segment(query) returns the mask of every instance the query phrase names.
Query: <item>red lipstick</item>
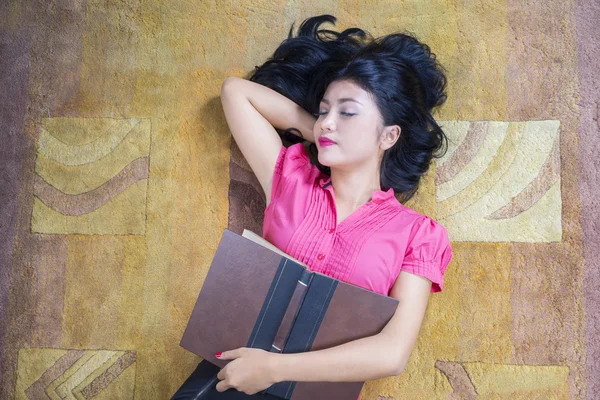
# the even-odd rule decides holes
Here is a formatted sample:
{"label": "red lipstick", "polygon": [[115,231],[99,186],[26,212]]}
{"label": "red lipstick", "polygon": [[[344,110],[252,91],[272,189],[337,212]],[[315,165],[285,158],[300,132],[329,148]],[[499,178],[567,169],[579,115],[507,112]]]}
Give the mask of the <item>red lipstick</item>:
{"label": "red lipstick", "polygon": [[324,147],[325,146],[329,146],[337,143],[332,140],[324,137],[321,137],[317,140],[319,140],[319,144]]}

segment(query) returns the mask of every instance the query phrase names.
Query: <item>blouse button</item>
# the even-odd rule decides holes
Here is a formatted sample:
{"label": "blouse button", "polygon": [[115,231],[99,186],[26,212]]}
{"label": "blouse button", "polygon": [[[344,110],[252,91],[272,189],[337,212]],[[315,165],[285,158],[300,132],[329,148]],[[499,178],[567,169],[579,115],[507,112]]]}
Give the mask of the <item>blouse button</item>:
{"label": "blouse button", "polygon": [[335,231],[335,229],[330,229],[329,232],[331,234],[333,234]]}
{"label": "blouse button", "polygon": [[325,255],[321,253],[321,254],[318,255],[317,258],[320,262],[321,261],[324,259]]}

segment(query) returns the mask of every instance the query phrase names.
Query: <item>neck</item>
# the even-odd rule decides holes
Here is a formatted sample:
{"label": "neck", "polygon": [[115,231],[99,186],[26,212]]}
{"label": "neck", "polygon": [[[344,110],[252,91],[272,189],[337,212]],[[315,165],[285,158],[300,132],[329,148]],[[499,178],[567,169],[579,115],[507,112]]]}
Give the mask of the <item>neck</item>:
{"label": "neck", "polygon": [[365,169],[361,170],[347,171],[343,171],[331,168],[331,182],[334,189],[337,204],[344,204],[353,209],[357,208],[371,200],[374,191],[380,190],[379,178],[379,171],[375,174]]}

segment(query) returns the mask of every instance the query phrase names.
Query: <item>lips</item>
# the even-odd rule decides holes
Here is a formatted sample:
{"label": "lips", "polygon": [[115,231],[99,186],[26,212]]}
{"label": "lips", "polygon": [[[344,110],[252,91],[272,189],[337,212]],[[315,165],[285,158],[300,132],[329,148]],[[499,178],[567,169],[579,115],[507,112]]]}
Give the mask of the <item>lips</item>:
{"label": "lips", "polygon": [[328,145],[335,144],[337,143],[332,140],[327,138],[322,137],[320,138],[319,139],[319,143],[322,145]]}

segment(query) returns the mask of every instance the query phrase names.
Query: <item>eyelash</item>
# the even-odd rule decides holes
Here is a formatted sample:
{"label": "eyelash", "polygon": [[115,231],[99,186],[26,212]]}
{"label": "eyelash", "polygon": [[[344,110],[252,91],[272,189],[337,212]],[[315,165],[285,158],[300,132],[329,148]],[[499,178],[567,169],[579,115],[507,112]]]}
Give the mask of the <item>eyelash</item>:
{"label": "eyelash", "polygon": [[[343,114],[342,115],[350,117],[351,116],[355,115],[357,114],[350,113],[346,113],[342,112],[339,114]],[[318,118],[321,115],[323,115],[327,113],[325,112],[321,113],[313,113],[314,116]]]}

